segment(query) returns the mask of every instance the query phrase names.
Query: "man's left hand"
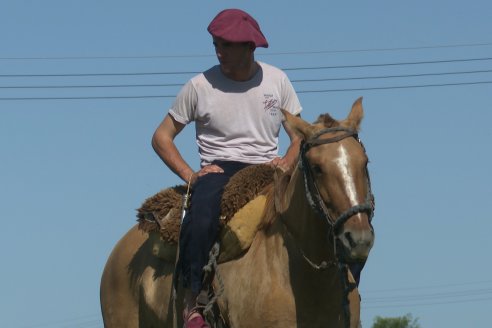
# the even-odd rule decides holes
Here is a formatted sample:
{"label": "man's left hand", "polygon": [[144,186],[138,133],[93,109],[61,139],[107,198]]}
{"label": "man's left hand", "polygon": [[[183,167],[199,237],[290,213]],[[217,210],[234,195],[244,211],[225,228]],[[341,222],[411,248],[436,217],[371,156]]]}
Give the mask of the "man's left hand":
{"label": "man's left hand", "polygon": [[268,164],[273,167],[276,168],[278,167],[279,168],[283,171],[285,172],[289,170],[291,168],[291,164],[284,158],[279,157],[275,157],[274,159],[267,163]]}

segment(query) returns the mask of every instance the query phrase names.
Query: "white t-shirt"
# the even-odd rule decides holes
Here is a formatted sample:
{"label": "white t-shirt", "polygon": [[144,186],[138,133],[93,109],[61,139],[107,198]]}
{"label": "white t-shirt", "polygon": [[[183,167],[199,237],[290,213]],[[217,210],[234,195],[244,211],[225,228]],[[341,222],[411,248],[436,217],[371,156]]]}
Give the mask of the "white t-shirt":
{"label": "white t-shirt", "polygon": [[293,87],[286,74],[279,69],[267,64],[259,62],[260,68],[250,80],[242,82],[232,80],[223,75],[218,64],[207,71],[192,78],[182,89],[178,95],[169,113],[176,121],[185,124],[195,121],[197,143],[202,166],[212,163],[214,160],[233,161],[255,164],[264,163],[269,161],[278,155],[278,138],[283,116],[279,108],[284,109],[295,115],[299,114],[302,108]]}

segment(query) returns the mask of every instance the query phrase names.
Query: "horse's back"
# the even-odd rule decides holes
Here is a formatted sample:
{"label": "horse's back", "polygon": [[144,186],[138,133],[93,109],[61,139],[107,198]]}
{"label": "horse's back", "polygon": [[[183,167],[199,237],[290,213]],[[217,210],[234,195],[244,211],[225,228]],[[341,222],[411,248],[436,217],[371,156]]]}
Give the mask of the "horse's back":
{"label": "horse's back", "polygon": [[139,230],[137,224],[117,243],[110,255],[103,272],[100,291],[101,307],[105,327],[109,328],[122,327],[170,327],[172,322],[172,307],[169,301],[171,296],[172,286],[172,277],[175,263],[167,262],[152,255],[152,241],[147,233]]}

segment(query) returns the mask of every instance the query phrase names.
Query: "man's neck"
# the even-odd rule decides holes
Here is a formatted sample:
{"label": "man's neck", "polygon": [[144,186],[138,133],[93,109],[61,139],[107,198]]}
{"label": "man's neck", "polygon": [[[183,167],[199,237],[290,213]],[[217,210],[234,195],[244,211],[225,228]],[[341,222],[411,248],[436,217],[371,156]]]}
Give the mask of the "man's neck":
{"label": "man's neck", "polygon": [[241,82],[250,80],[256,73],[257,72],[259,68],[259,63],[258,65],[254,59],[251,63],[240,69],[228,72],[227,72],[222,71],[223,73],[226,77],[235,81]]}

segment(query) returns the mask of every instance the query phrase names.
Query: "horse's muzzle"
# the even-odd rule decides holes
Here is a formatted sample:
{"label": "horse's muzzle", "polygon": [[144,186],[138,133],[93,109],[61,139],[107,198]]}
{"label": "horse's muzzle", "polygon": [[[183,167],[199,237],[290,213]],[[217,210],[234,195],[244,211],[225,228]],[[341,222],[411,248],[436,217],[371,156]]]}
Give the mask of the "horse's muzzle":
{"label": "horse's muzzle", "polygon": [[343,227],[337,237],[337,253],[339,258],[344,262],[361,262],[367,259],[374,242],[374,231],[371,226],[367,229],[357,229],[349,227]]}

